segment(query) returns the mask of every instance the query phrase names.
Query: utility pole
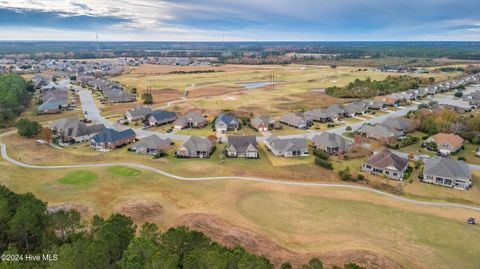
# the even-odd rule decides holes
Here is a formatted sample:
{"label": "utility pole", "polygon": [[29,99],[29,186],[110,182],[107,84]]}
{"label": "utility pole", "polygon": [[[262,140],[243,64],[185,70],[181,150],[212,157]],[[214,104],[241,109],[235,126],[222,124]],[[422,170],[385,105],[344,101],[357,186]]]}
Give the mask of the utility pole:
{"label": "utility pole", "polygon": [[99,50],[99,40],[98,31],[96,34],[97,49],[96,47],[97,53]]}

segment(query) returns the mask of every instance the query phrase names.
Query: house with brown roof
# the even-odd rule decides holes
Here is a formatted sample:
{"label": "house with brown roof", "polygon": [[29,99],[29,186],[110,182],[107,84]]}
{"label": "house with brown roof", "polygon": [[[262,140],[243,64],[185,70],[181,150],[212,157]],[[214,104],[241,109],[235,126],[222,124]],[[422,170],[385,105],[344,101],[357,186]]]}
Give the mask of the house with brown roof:
{"label": "house with brown roof", "polygon": [[443,154],[448,155],[461,149],[463,145],[464,139],[459,136],[455,134],[445,133],[439,133],[437,134],[432,136],[426,140],[424,141],[428,143],[433,142],[437,145],[437,147],[438,151]]}
{"label": "house with brown roof", "polygon": [[368,172],[377,175],[383,175],[391,179],[398,180],[403,180],[403,176],[408,166],[408,159],[402,157],[392,152],[389,149],[385,148],[380,151],[375,153],[366,160],[362,165],[362,171]]}

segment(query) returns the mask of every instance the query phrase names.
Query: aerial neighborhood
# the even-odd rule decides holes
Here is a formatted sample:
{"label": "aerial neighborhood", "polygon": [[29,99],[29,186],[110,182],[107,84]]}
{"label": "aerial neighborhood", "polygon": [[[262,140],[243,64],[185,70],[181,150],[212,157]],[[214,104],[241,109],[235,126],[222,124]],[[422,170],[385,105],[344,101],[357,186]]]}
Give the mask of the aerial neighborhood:
{"label": "aerial neighborhood", "polygon": [[[450,156],[462,151],[465,139],[454,133],[437,132],[427,136],[423,135],[421,142],[415,135],[424,123],[415,119],[417,114],[451,110],[462,113],[473,111],[480,102],[480,91],[470,91],[454,99],[449,91],[462,89],[466,86],[480,82],[480,75],[471,75],[433,85],[385,95],[301,111],[290,111],[275,116],[263,114],[238,117],[233,111],[222,110],[212,117],[205,115],[201,107],[192,108],[183,113],[172,111],[167,108],[156,108],[150,104],[137,104],[136,94],[126,90],[120,83],[91,74],[87,65],[75,77],[55,78],[37,75],[31,80],[39,93],[38,114],[60,113],[76,107],[79,103],[78,92],[88,90],[101,104],[134,102],[124,113],[123,119],[114,124],[97,123],[74,117],[62,118],[53,122],[50,127],[56,143],[65,146],[88,141],[91,148],[98,151],[106,152],[124,147],[138,154],[158,157],[166,155],[174,149],[173,155],[177,158],[210,158],[214,153],[230,158],[260,159],[269,153],[273,157],[294,158],[319,158],[320,151],[332,156],[348,156],[352,151],[356,152],[370,142],[379,147],[370,154],[357,170],[362,173],[400,181],[410,176],[412,162],[424,161],[423,175],[419,175],[422,182],[463,189],[469,189],[472,183],[468,166],[461,160],[455,160]],[[403,147],[412,147],[418,143],[428,154],[402,152]],[[175,134],[182,131],[200,133],[206,130],[204,135],[193,135],[177,139]],[[386,118],[381,121],[375,120],[378,114],[395,114],[396,110],[409,112]],[[286,136],[278,135],[283,128],[292,128],[300,133]],[[156,132],[155,127],[170,126],[169,130]],[[350,125],[348,121],[356,119],[365,121]],[[327,162],[326,166],[330,167],[329,161],[322,160],[316,162]],[[210,136],[206,135],[210,128],[213,132]],[[220,145],[222,150],[215,152]],[[89,119],[88,111],[84,115]]]}

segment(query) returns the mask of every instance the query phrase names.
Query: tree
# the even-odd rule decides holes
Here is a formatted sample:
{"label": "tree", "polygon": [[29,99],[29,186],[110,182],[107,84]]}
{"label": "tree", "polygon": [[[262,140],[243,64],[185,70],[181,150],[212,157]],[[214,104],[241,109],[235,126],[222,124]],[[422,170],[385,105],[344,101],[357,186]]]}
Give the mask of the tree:
{"label": "tree", "polygon": [[346,129],[347,132],[351,132],[352,131],[352,127],[351,126],[347,126]]}
{"label": "tree", "polygon": [[454,94],[455,97],[457,98],[461,98],[463,96],[463,92],[461,91],[456,91]]}
{"label": "tree", "polygon": [[280,267],[280,269],[293,269],[293,267],[290,262],[284,262]]}
{"label": "tree", "polygon": [[142,94],[142,99],[144,104],[152,104],[153,102],[153,97],[151,93],[147,92]]}
{"label": "tree", "polygon": [[51,128],[42,127],[40,133],[40,138],[45,141],[49,142],[52,141],[52,137],[53,135],[51,130],[49,129]]}
{"label": "tree", "polygon": [[18,134],[22,135],[20,136],[30,137],[38,135],[40,132],[42,127],[38,122],[25,119],[22,119],[17,122],[16,126],[18,130]]}
{"label": "tree", "polygon": [[155,242],[158,238],[158,227],[156,224],[147,222],[143,224],[141,228],[140,235],[145,238]]}
{"label": "tree", "polygon": [[308,264],[302,266],[301,269],[323,269],[323,264],[319,259],[315,257],[316,258],[312,258],[308,263]]}
{"label": "tree", "polygon": [[137,93],[137,88],[133,87],[135,88],[132,88],[131,92],[136,95]]}
{"label": "tree", "polygon": [[9,127],[14,125],[16,117],[22,112],[30,105],[32,96],[32,92],[29,91],[29,87],[27,82],[20,75],[14,74],[5,74],[0,76],[0,128],[4,128]]}

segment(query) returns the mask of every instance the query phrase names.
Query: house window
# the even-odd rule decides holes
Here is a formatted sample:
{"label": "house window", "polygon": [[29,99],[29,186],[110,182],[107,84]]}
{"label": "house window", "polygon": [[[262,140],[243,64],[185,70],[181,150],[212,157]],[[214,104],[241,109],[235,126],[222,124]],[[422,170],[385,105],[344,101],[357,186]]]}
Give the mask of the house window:
{"label": "house window", "polygon": [[393,176],[397,176],[398,175],[395,171],[395,173],[393,173]]}

